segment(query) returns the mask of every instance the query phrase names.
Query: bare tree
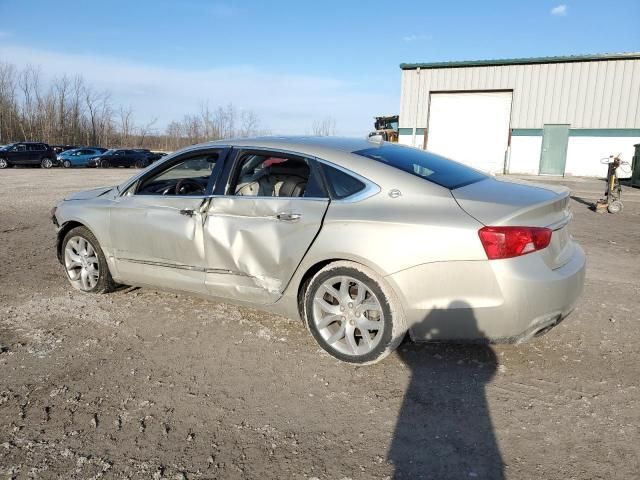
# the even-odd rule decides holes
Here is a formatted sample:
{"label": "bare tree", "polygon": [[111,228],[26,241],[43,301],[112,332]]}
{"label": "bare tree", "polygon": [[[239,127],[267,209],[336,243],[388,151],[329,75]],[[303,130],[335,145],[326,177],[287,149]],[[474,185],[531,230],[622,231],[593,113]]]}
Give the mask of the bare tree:
{"label": "bare tree", "polygon": [[[40,70],[32,65],[18,70],[14,65],[0,62],[0,142],[36,140],[65,145],[139,146],[172,150],[203,141],[235,137],[245,137],[268,132],[259,128],[260,122],[254,111],[245,109],[239,110],[232,104],[210,108],[208,102],[202,103],[199,114],[186,113],[182,119],[170,122],[161,134],[156,127],[157,119],[140,125],[135,122],[133,108],[113,104],[110,92],[99,90],[87,84],[82,76],[53,78],[46,82],[41,80]],[[321,127],[329,134],[335,129],[333,120]]]}
{"label": "bare tree", "polygon": [[258,134],[259,130],[259,121],[257,116],[254,111],[248,110],[242,110],[240,117],[241,126],[237,136],[244,137],[249,137]]}
{"label": "bare tree", "polygon": [[125,108],[122,105],[119,109],[118,116],[119,123],[120,143],[122,145],[129,145],[131,137],[134,131],[133,110],[131,106]]}
{"label": "bare tree", "polygon": [[146,124],[138,128],[138,144],[142,147],[144,147],[145,140],[148,135],[153,131],[153,127],[157,121],[157,117]]}
{"label": "bare tree", "polygon": [[329,116],[321,120],[315,120],[312,125],[312,132],[314,136],[335,136],[336,132],[336,123],[334,118]]}

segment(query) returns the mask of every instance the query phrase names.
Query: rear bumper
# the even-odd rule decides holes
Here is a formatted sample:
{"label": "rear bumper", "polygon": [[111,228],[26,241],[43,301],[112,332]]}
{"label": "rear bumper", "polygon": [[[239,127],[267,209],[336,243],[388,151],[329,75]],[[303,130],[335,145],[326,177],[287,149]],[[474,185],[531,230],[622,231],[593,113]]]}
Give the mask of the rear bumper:
{"label": "rear bumper", "polygon": [[532,254],[508,260],[445,262],[421,265],[386,277],[402,301],[411,336],[415,341],[460,341],[521,342],[547,330],[557,324],[573,310],[583,290],[586,265],[586,258],[580,245],[572,244],[573,252],[568,262],[558,269],[550,270],[540,255]]}

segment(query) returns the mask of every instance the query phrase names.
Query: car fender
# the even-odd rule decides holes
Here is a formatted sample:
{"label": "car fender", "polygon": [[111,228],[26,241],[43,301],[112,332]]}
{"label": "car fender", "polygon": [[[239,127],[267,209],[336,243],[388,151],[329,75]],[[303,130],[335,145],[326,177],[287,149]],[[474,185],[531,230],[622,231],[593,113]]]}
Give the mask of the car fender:
{"label": "car fender", "polygon": [[115,272],[114,267],[110,235],[109,231],[110,221],[110,208],[112,204],[111,200],[103,197],[99,197],[94,199],[83,201],[68,200],[59,203],[56,209],[56,217],[60,226],[58,233],[58,248],[57,253],[60,253],[61,243],[69,225],[79,224],[85,227],[91,231],[98,241],[99,245],[106,257],[113,275]]}

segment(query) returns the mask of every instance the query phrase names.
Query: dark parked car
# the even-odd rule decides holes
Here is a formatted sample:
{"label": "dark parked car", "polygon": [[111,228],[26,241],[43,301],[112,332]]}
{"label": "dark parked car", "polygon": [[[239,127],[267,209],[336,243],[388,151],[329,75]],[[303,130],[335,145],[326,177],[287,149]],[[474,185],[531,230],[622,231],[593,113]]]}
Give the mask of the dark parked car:
{"label": "dark parked car", "polygon": [[154,162],[161,159],[162,158],[168,154],[165,152],[151,152],[151,156],[150,158],[152,162]]}
{"label": "dark parked car", "polygon": [[149,163],[152,163],[160,159],[167,154],[163,152],[153,152],[147,149],[137,148],[139,149],[132,149],[136,152],[142,153],[146,156],[149,161]]}
{"label": "dark parked car", "polygon": [[0,169],[15,165],[38,165],[44,168],[50,168],[58,164],[55,152],[48,144],[36,142],[19,142],[6,145],[0,149]]}
{"label": "dark parked car", "polygon": [[105,168],[112,167],[130,167],[134,166],[138,168],[143,168],[147,166],[151,163],[145,154],[131,149],[111,149],[87,162],[87,167],[101,167]]}

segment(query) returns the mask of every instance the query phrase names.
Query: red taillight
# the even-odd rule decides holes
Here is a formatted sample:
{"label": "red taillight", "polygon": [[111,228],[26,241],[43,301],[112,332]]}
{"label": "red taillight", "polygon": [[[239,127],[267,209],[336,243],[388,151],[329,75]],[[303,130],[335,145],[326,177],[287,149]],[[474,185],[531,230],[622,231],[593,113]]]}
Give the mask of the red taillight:
{"label": "red taillight", "polygon": [[510,226],[498,227],[488,226],[480,229],[478,233],[488,259],[502,259],[511,258],[526,254],[546,248],[550,242],[552,234],[552,230],[540,227],[530,227]]}

